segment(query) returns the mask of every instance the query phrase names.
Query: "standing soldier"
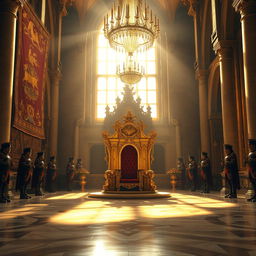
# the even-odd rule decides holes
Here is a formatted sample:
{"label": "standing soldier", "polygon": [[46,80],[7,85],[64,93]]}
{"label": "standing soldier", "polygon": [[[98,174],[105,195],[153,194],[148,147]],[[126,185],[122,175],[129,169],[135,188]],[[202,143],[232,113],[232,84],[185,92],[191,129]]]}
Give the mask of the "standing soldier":
{"label": "standing soldier", "polygon": [[186,186],[186,168],[184,163],[183,158],[182,159],[181,157],[177,159],[177,168],[178,170],[181,174],[181,185],[184,190]]}
{"label": "standing soldier", "polygon": [[249,179],[252,185],[253,191],[254,191],[254,195],[249,199],[247,200],[251,202],[256,202],[256,140],[254,139],[249,139],[249,149],[250,151],[248,156],[247,165],[248,170],[249,174]]}
{"label": "standing soldier", "polygon": [[209,193],[210,191],[210,187],[212,184],[212,177],[211,170],[210,159],[208,157],[208,153],[206,152],[202,152],[201,157],[200,168],[201,172],[200,172],[203,183],[203,189],[202,193]]}
{"label": "standing soldier", "polygon": [[45,169],[45,165],[44,152],[38,152],[34,164],[34,168],[32,180],[32,189],[35,189],[35,195],[38,196],[42,196],[43,194],[41,188],[43,182]]}
{"label": "standing soldier", "polygon": [[23,152],[19,161],[18,171],[17,172],[16,191],[19,190],[20,192],[20,199],[27,199],[31,198],[26,192],[27,187],[30,182],[31,182],[32,174],[32,170],[33,166],[31,156],[31,148],[25,148],[23,151]]}
{"label": "standing soldier", "polygon": [[71,189],[73,180],[75,175],[76,165],[75,167],[74,157],[70,157],[68,162],[66,170],[67,182],[67,190],[69,191],[73,190]]}
{"label": "standing soldier", "polygon": [[191,191],[196,191],[197,187],[197,164],[195,160],[194,156],[189,156],[189,160],[187,170],[187,174],[189,181],[190,179],[191,185]]}
{"label": "standing soldier", "polygon": [[47,167],[46,178],[46,187],[45,185],[46,191],[50,192],[54,192],[56,191],[55,184],[57,173],[56,163],[55,156],[51,156],[53,157],[50,157],[50,160]]}
{"label": "standing soldier", "polygon": [[238,170],[237,158],[236,155],[233,150],[232,145],[226,144],[224,145],[225,151],[224,166],[225,176],[230,188],[230,189],[229,193],[225,195],[225,198],[237,198],[237,189],[240,189],[240,182]]}
{"label": "standing soldier", "polygon": [[0,156],[0,203],[3,203],[10,202],[10,200],[8,196],[8,188],[10,176],[10,172],[12,165],[11,156],[10,158],[11,144],[9,143],[4,143],[1,145]]}
{"label": "standing soldier", "polygon": [[77,173],[80,173],[83,167],[82,159],[80,157],[78,160],[77,158],[76,169]]}

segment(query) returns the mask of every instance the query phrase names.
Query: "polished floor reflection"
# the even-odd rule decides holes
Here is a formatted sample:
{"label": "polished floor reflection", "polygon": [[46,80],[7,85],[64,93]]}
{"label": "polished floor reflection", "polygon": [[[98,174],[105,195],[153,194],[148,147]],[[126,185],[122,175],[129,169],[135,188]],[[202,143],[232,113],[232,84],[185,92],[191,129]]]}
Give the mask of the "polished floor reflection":
{"label": "polished floor reflection", "polygon": [[242,198],[233,200],[220,198],[218,194],[206,196],[195,193],[172,193],[172,198],[168,199],[134,200],[100,200],[87,198],[86,193],[59,193],[39,198],[33,198],[27,201],[15,200],[10,204],[0,205],[0,256],[15,255],[22,255],[39,256],[43,255],[60,256],[78,256],[82,255],[101,256],[147,256],[152,255],[161,256],[216,255],[220,256],[225,255],[239,256],[256,255],[256,204],[248,203]]}

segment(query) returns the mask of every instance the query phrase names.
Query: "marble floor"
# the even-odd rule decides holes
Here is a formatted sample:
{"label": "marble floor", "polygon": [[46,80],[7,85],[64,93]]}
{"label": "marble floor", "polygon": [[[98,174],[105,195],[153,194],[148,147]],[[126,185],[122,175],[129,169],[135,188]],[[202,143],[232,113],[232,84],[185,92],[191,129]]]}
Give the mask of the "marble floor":
{"label": "marble floor", "polygon": [[6,205],[0,205],[0,256],[7,256],[25,255],[30,256],[78,256],[82,255],[99,256],[175,256],[182,256],[197,255],[208,256],[212,255],[216,256],[229,255],[236,256],[256,255],[256,204],[246,202],[244,198],[229,200],[220,198],[218,194],[204,196],[198,193],[172,193],[172,197],[168,199],[134,200],[100,200],[87,198],[86,193],[59,193],[24,201],[17,199]]}

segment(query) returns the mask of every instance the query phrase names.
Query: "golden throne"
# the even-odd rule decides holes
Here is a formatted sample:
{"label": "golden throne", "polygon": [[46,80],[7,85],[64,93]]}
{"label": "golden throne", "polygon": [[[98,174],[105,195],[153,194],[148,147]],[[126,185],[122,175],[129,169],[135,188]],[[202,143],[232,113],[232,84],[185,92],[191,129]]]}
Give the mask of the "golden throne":
{"label": "golden throne", "polygon": [[142,121],[136,121],[136,117],[129,111],[122,121],[116,121],[114,126],[115,134],[110,134],[107,132],[103,132],[103,135],[106,153],[106,160],[108,164],[108,169],[105,173],[105,182],[103,189],[105,192],[110,191],[123,191],[127,190],[142,191],[156,191],[156,186],[153,180],[154,176],[154,172],[150,168],[152,157],[152,150],[156,136],[156,132],[152,132],[146,135],[144,132],[144,125]]}

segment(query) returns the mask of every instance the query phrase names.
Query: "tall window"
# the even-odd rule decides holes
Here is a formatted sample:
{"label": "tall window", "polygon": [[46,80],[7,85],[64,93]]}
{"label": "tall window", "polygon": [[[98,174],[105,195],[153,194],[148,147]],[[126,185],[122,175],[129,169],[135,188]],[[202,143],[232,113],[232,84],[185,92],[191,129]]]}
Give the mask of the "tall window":
{"label": "tall window", "polygon": [[[112,49],[109,45],[108,40],[104,36],[103,32],[100,32],[98,39],[97,67],[97,112],[96,110],[97,119],[103,119],[105,116],[105,108],[107,104],[112,111],[115,104],[115,100],[118,96],[122,100],[122,94],[124,85],[116,75],[116,69],[117,65],[122,63],[125,59],[125,55],[122,53],[118,53]],[[144,53],[140,53],[137,55],[137,59],[141,65],[145,67],[145,75],[139,83],[134,86],[136,94],[136,98],[139,96],[144,107],[145,111],[147,107],[150,104],[152,113],[152,118],[157,118],[157,100],[156,93],[157,89],[156,68],[156,58],[155,53],[156,49],[154,47]]]}

